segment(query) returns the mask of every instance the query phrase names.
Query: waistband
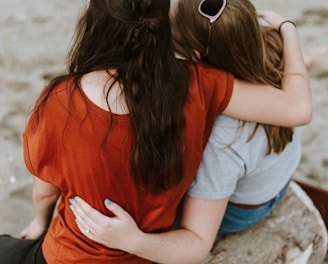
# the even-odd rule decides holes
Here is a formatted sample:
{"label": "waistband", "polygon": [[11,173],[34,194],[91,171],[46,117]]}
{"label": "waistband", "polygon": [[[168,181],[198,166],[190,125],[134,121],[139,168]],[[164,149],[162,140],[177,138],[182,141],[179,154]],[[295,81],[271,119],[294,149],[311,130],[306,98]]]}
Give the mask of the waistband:
{"label": "waistband", "polygon": [[228,202],[229,204],[238,208],[251,210],[252,209],[256,209],[268,204],[273,201],[284,192],[288,189],[290,182],[289,180],[287,183],[275,197],[266,202],[258,204],[243,204],[231,202],[230,201]]}

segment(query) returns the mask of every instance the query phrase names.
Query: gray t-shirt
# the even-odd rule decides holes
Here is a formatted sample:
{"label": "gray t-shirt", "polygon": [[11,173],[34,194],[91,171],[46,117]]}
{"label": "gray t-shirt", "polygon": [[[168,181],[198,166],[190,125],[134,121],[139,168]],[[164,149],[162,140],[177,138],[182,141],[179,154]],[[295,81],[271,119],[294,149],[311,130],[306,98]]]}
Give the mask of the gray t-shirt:
{"label": "gray t-shirt", "polygon": [[267,148],[267,139],[263,128],[259,126],[256,133],[251,141],[247,142],[248,137],[254,131],[255,123],[247,122],[243,128],[240,121],[220,114],[216,119],[210,138],[205,150],[202,162],[195,178],[189,188],[188,195],[196,198],[205,199],[222,199],[230,196],[230,202],[246,204],[259,204],[270,200],[275,197],[292,177],[300,161],[301,155],[301,128],[299,127],[294,129],[293,141],[287,145],[282,153],[278,154],[275,153],[265,156]]}

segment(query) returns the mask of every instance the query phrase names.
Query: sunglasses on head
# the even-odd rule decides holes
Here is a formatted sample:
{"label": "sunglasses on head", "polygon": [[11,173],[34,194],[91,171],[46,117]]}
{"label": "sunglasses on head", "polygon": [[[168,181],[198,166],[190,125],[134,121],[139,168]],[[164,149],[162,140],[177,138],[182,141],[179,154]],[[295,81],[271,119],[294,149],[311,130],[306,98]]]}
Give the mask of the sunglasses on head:
{"label": "sunglasses on head", "polygon": [[208,55],[210,39],[211,37],[211,29],[212,25],[219,17],[222,13],[226,5],[226,0],[202,0],[199,5],[198,10],[199,13],[203,16],[209,19],[210,23],[207,44],[204,56],[205,57]]}

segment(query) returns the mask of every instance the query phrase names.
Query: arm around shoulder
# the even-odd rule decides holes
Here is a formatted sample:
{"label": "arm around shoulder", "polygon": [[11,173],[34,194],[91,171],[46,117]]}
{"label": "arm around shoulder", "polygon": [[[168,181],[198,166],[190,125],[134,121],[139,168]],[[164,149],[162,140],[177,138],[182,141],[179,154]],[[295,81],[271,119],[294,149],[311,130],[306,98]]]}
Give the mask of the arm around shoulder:
{"label": "arm around shoulder", "polygon": [[226,115],[243,120],[269,124],[288,127],[293,127],[307,124],[311,121],[312,115],[312,99],[310,82],[300,45],[296,29],[293,23],[284,23],[286,19],[270,11],[259,12],[259,16],[265,20],[273,27],[277,30],[280,28],[280,32],[283,39],[283,51],[284,69],[281,90],[270,86],[249,83],[239,80],[235,80],[233,92],[230,102],[224,112]]}

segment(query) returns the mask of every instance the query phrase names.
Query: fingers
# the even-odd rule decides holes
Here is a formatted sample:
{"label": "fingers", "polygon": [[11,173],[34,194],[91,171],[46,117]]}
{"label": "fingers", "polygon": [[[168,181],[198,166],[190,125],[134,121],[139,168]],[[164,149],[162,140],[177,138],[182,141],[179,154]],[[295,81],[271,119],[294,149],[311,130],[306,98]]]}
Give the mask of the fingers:
{"label": "fingers", "polygon": [[264,13],[266,11],[257,11],[257,16],[261,18],[263,18],[265,16]]}
{"label": "fingers", "polygon": [[[76,222],[81,232],[87,237],[92,238],[99,233],[101,233],[103,228],[109,223],[110,217],[103,214],[94,208],[89,205],[86,201],[79,197],[74,198],[69,200],[71,209],[76,219]],[[108,199],[106,206],[111,202]],[[115,209],[115,205],[113,208]],[[113,205],[108,205],[111,206]]]}
{"label": "fingers", "polygon": [[257,13],[258,17],[259,17],[263,19],[273,27],[277,29],[279,29],[278,28],[282,21],[287,20],[278,14],[272,11],[266,10],[262,10],[264,11],[258,11]]}
{"label": "fingers", "polygon": [[25,239],[27,235],[27,228],[25,228],[20,234],[20,238],[23,239]]}
{"label": "fingers", "polygon": [[29,225],[22,230],[20,234],[20,238],[23,239],[36,239],[42,235],[42,233],[47,229],[39,224],[36,217],[29,223]]}
{"label": "fingers", "polygon": [[116,217],[121,218],[125,218],[130,215],[120,206],[116,203],[115,203],[108,199],[107,198],[104,202],[107,209],[113,213]]}
{"label": "fingers", "polygon": [[75,197],[74,199],[70,199],[69,201],[70,203],[70,207],[76,219],[76,223],[83,234],[89,237],[91,232],[91,228],[93,228],[93,232],[94,232],[96,227],[98,226],[97,219],[98,214],[100,214],[98,211],[93,208],[81,198],[79,197]]}
{"label": "fingers", "polygon": [[86,237],[91,238],[95,234],[95,230],[90,227],[84,223],[79,222],[76,218],[76,223],[82,234],[83,233]]}
{"label": "fingers", "polygon": [[70,203],[72,207],[74,213],[78,215],[79,217],[84,218],[89,218],[91,221],[96,222],[104,214],[102,214],[97,210],[92,207],[80,197],[75,197],[74,199],[70,199]]}
{"label": "fingers", "polygon": [[[109,217],[109,216],[104,215],[97,210],[92,207],[80,197],[75,197],[74,199],[70,199],[71,208],[73,212],[77,219],[82,221],[83,222],[88,222],[88,224],[100,224],[102,219]],[[108,199],[107,198],[104,202],[104,203],[107,209],[112,212],[115,216],[121,219],[131,217],[123,208],[116,203]]]}

